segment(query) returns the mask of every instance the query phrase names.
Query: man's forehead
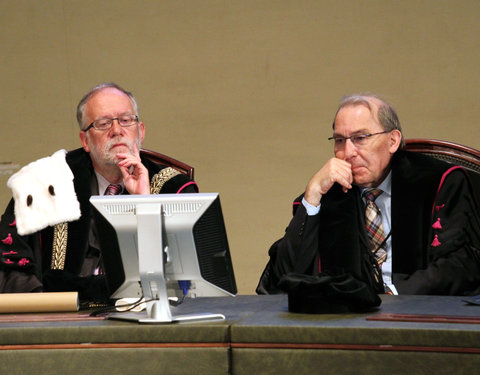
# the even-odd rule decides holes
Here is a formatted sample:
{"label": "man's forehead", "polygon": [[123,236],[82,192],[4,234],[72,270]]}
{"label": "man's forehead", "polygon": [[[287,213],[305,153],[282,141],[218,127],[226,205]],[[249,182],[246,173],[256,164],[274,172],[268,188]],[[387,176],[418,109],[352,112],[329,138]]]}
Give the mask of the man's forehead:
{"label": "man's forehead", "polygon": [[105,87],[92,94],[90,98],[88,99],[87,104],[93,101],[95,101],[102,100],[106,98],[110,98],[119,100],[123,100],[125,99],[131,102],[130,98],[123,92],[113,87]]}
{"label": "man's forehead", "polygon": [[[339,110],[335,119],[335,128],[339,124],[350,126],[356,126],[361,124],[365,125],[365,120],[372,125],[376,124],[380,125],[377,118],[377,108],[376,104],[371,103],[371,106],[365,103],[355,103],[353,104],[349,104],[343,107]],[[346,117],[349,121],[346,123],[342,123],[344,122],[338,120],[345,120]]]}
{"label": "man's forehead", "polygon": [[133,112],[133,104],[131,100],[128,95],[117,89],[112,87],[106,87],[108,88],[103,88],[93,94],[88,100],[85,107],[85,112],[87,116],[95,116],[99,114],[96,112],[107,112],[113,110],[120,110],[120,112]]}
{"label": "man's forehead", "polygon": [[374,117],[378,109],[378,104],[372,100],[368,100],[370,101],[366,101],[351,103],[347,104],[344,106],[339,110],[337,115],[346,110],[365,109],[369,112],[372,117]]}

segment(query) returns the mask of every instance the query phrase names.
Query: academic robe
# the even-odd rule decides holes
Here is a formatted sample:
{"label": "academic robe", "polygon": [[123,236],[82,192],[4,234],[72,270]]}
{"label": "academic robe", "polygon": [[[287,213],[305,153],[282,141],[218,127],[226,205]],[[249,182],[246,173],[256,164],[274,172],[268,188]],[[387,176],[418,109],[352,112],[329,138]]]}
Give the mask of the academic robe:
{"label": "academic robe", "polygon": [[[416,153],[405,151],[397,151],[392,158],[392,192],[391,215],[392,263],[393,283],[400,294],[466,295],[480,292],[480,220],[476,195],[468,173],[462,168]],[[282,292],[276,285],[282,276],[291,272],[315,275],[321,272],[333,274],[348,273],[372,286],[379,293],[384,292],[382,279],[375,280],[374,274],[378,266],[369,249],[364,220],[364,206],[360,194],[360,189],[355,186],[345,194],[337,183],[322,197],[320,213],[309,217],[301,201],[303,195],[294,201],[294,215],[283,238],[275,242],[269,250],[270,259],[257,287],[257,293],[261,294]]]}
{"label": "academic robe", "polygon": [[[93,269],[101,264],[101,253],[109,250],[108,248],[98,249],[102,234],[97,229],[95,223],[99,215],[89,202],[90,196],[98,194],[98,185],[89,154],[80,148],[67,153],[66,160],[74,176],[74,188],[80,205],[81,215],[79,220],[48,227],[38,232],[20,237],[16,231],[13,198],[8,205],[0,223],[0,293],[32,292],[78,291],[81,300],[100,301],[108,299],[110,293],[105,282],[105,275],[92,275]],[[152,194],[161,193],[186,193],[199,192],[196,183],[172,168],[154,163],[142,157],[142,162],[149,172]],[[87,262],[92,262],[90,267]]]}

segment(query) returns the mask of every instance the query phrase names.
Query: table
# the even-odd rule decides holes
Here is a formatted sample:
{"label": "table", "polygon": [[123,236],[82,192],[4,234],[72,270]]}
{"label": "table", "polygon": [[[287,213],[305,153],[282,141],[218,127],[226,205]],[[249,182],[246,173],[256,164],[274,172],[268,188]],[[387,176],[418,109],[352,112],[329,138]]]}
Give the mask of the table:
{"label": "table", "polygon": [[[233,374],[292,374],[297,375],[310,374],[430,374],[480,374],[480,306],[467,306],[460,297],[406,296],[385,296],[378,312],[362,314],[332,314],[320,315],[292,314],[287,312],[285,301],[276,301],[262,311],[243,318],[231,326],[232,366]],[[474,318],[468,323],[453,323],[437,322],[433,315],[464,316]],[[371,320],[377,318],[387,318],[406,319],[415,314],[431,322]],[[393,316],[385,314],[398,314]]]}
{"label": "table", "polygon": [[287,297],[283,295],[266,296],[246,296],[192,299],[177,308],[177,313],[220,312],[226,315],[226,321],[148,325],[87,317],[84,313],[23,315],[12,320],[10,316],[0,316],[0,374],[103,374],[115,372],[122,374],[249,374],[370,374],[474,374],[480,372],[480,306],[469,306],[460,297],[420,296],[382,296],[382,304],[377,311],[352,314],[328,314],[314,315],[289,313]]}

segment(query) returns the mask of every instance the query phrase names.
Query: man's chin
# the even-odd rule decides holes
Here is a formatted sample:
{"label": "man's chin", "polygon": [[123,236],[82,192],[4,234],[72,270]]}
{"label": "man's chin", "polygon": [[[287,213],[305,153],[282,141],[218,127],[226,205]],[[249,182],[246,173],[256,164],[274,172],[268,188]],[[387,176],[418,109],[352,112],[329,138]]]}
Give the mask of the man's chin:
{"label": "man's chin", "polygon": [[104,165],[109,165],[111,166],[115,165],[117,165],[119,161],[117,157],[117,154],[123,152],[121,151],[116,152],[112,151],[109,151],[109,152],[104,155],[103,154],[102,161]]}
{"label": "man's chin", "polygon": [[354,174],[353,179],[353,184],[361,188],[371,187],[370,186],[371,181],[364,176],[355,176]]}
{"label": "man's chin", "polygon": [[131,153],[131,152],[130,148],[126,145],[117,145],[112,147],[111,147],[108,152],[108,154],[117,155],[115,154],[122,153]]}

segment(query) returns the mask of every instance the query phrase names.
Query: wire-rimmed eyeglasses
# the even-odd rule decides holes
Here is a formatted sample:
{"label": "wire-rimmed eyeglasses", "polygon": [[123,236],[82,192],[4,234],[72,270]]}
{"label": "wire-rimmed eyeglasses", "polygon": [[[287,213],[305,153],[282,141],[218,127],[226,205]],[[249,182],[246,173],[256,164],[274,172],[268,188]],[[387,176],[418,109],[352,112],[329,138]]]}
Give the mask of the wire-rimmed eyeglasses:
{"label": "wire-rimmed eyeglasses", "polygon": [[350,140],[354,145],[358,146],[362,146],[366,144],[368,139],[373,136],[387,133],[391,132],[391,130],[387,130],[387,131],[380,132],[367,134],[358,134],[347,137],[333,136],[328,138],[328,140],[333,140],[336,147],[345,145],[347,140],[350,139]]}
{"label": "wire-rimmed eyeglasses", "polygon": [[116,118],[104,118],[98,119],[92,122],[87,128],[83,129],[84,132],[86,132],[93,127],[97,130],[104,131],[110,129],[113,125],[113,121],[117,119],[117,121],[121,127],[128,127],[138,123],[138,115],[122,115]]}

